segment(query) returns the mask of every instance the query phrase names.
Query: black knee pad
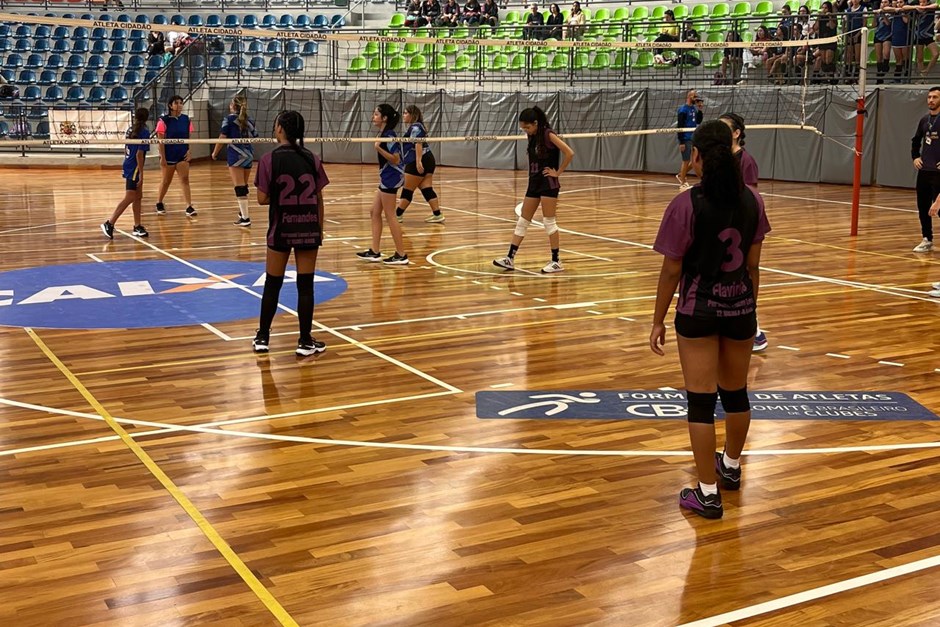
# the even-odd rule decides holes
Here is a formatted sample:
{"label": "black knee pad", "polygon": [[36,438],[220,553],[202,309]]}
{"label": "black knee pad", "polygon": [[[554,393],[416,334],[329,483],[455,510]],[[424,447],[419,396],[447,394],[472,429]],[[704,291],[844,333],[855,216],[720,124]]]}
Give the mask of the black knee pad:
{"label": "black knee pad", "polygon": [[732,391],[726,390],[718,386],[718,392],[725,412],[732,413],[745,412],[750,410],[750,404],[746,386],[738,390]]}
{"label": "black knee pad", "polygon": [[406,188],[402,188],[400,196],[401,199],[406,201],[410,203],[413,199],[413,191]]}
{"label": "black knee pad", "polygon": [[687,391],[686,394],[688,402],[688,421],[691,423],[710,424],[714,424],[715,419],[714,415],[718,397],[718,392],[704,393],[691,392]]}
{"label": "black knee pad", "polygon": [[304,274],[299,273],[296,275],[297,289],[299,293],[312,293],[314,284],[314,273]]}
{"label": "black knee pad", "polygon": [[241,186],[235,186],[234,188],[235,196],[239,198],[242,197],[247,197],[249,194],[249,189],[247,185]]}
{"label": "black knee pad", "polygon": [[437,195],[433,188],[434,187],[422,188],[421,192],[426,201],[429,202],[437,197]]}

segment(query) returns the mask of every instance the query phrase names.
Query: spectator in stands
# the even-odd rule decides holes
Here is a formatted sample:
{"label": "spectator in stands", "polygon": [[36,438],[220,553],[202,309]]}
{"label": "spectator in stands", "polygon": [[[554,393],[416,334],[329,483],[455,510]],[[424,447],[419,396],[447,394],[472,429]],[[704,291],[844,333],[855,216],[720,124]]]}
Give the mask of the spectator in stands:
{"label": "spectator in stands", "polygon": [[[789,60],[788,48],[782,46],[778,46],[767,49],[766,65],[765,66],[768,77],[774,79],[776,84],[783,84]],[[773,40],[779,42],[788,41],[790,30],[785,27],[782,23],[776,29]]]}
{"label": "spectator in stands", "polygon": [[851,0],[845,11],[844,25],[845,39],[844,57],[845,73],[848,77],[857,77],[861,39],[861,29],[865,24],[866,19],[865,10],[860,0]]}
{"label": "spectator in stands", "polygon": [[[793,82],[798,82],[803,75],[806,62],[809,52],[809,46],[807,42],[801,46],[788,48],[788,65]],[[802,27],[799,23],[794,23],[792,27],[791,36],[791,40],[805,40]]]}
{"label": "spectator in stands", "polygon": [[[664,21],[662,25],[660,33],[653,42],[679,42],[679,27],[676,22],[673,10],[666,10],[664,14]],[[655,62],[661,64],[666,62],[664,57],[662,48],[654,49],[654,58]]]}
{"label": "spectator in stands", "polygon": [[[768,48],[764,46],[753,46],[750,48],[751,58],[750,67],[755,67],[765,66],[769,57]],[[756,29],[755,42],[770,42],[771,38],[765,26],[761,25]]]}
{"label": "spectator in stands", "polygon": [[526,20],[523,32],[523,39],[535,39],[539,40],[543,38],[544,17],[535,2],[530,5],[530,11],[526,16]]}
{"label": "spectator in stands", "polygon": [[[681,50],[679,54],[672,60],[672,65],[700,66],[702,60],[689,50]],[[694,24],[692,20],[686,20],[683,25],[683,29],[680,36],[681,42],[700,42],[700,37],[698,31],[694,29]]]}
{"label": "spectator in stands", "polygon": [[780,15],[781,17],[778,26],[781,26],[785,28],[788,34],[792,31],[792,27],[794,20],[790,6],[785,4],[780,11]]}
{"label": "spectator in stands", "polygon": [[175,54],[178,43],[186,34],[178,31],[171,31],[166,35],[165,44],[165,51],[171,54]]}
{"label": "spectator in stands", "polygon": [[[743,48],[733,48],[729,47],[724,49],[720,72],[715,83],[722,84],[736,84],[741,71],[743,62]],[[735,25],[725,33],[725,43],[741,42],[742,39]]]}
{"label": "spectator in stands", "polygon": [[563,31],[564,17],[561,12],[558,5],[554,3],[550,5],[549,15],[546,21],[546,33],[545,38],[559,40],[563,38]]}
{"label": "spectator in stands", "polygon": [[810,11],[807,5],[801,5],[798,9],[798,14],[795,22],[801,26],[801,34],[800,39],[808,37],[810,30]]}
{"label": "spectator in stands", "polygon": [[576,40],[580,40],[585,31],[586,23],[586,17],[582,10],[579,2],[575,1],[572,5],[569,18],[567,24],[566,38]]}
{"label": "spectator in stands", "polygon": [[[820,6],[817,19],[812,28],[812,32],[820,39],[830,38],[836,36],[837,24],[837,19],[835,15],[832,2],[828,0]],[[835,42],[820,44],[815,51],[814,60],[814,75],[823,75],[832,78],[835,72],[835,57],[837,46]]]}
{"label": "spectator in stands", "polygon": [[415,28],[419,27],[422,16],[422,6],[420,0],[411,0],[406,9],[406,15],[404,23],[404,26],[410,28]]}
{"label": "spectator in stands", "polygon": [[[912,21],[914,31],[915,55],[915,62],[921,78],[925,79],[937,62],[938,49],[935,39],[935,23],[938,5],[936,1],[932,3],[927,0],[919,0],[919,5],[909,5],[903,8],[908,11],[914,11]],[[930,60],[925,59],[925,47],[930,51]]]}
{"label": "spectator in stands", "polygon": [[148,47],[147,49],[148,57],[161,56],[166,52],[165,48],[166,44],[165,38],[163,33],[159,31],[151,31],[148,35]]}
{"label": "spectator in stands", "polygon": [[442,10],[439,0],[424,0],[421,6],[421,15],[418,26],[422,26],[431,25],[441,16]]}
{"label": "spectator in stands", "polygon": [[494,0],[486,0],[482,6],[481,15],[481,23],[496,28],[499,23],[499,9]]}
{"label": "spectator in stands", "polygon": [[877,84],[883,84],[883,77],[887,73],[890,66],[891,34],[891,17],[887,10],[890,6],[890,0],[881,0],[880,9],[875,14],[875,22],[874,45],[876,53],[877,68]]}
{"label": "spectator in stands", "polygon": [[464,6],[461,18],[462,23],[468,26],[475,26],[480,23],[482,8],[478,1],[479,0],[468,0]]}
{"label": "spectator in stands", "polygon": [[455,0],[447,0],[446,4],[443,6],[441,14],[435,23],[435,26],[452,28],[456,27],[460,24],[461,16],[461,11],[460,7]]}

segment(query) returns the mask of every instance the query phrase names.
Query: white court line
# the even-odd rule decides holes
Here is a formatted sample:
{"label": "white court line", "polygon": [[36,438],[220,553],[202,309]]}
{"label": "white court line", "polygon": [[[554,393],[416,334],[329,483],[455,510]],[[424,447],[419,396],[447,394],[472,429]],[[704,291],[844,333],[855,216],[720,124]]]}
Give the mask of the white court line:
{"label": "white court line", "polygon": [[598,311],[594,310],[587,310],[586,313],[587,313],[595,315],[604,315],[603,312]]}
{"label": "white court line", "polygon": [[105,262],[94,254],[90,253],[86,253],[88,257],[95,261],[96,262],[100,263],[104,263]]}
{"label": "white court line", "polygon": [[[371,354],[451,392],[458,393],[463,391],[399,360],[383,353],[357,340],[330,328],[314,319],[313,326]],[[244,286],[211,272],[158,247],[148,241],[138,240],[146,246],[178,262],[213,278],[218,281],[227,283],[242,291],[255,297],[260,300],[262,295]],[[282,304],[278,303],[278,308],[296,317],[298,313]],[[115,229],[126,237],[132,237],[123,230]]]}
{"label": "white court line", "polygon": [[636,320],[633,318],[620,316],[618,319],[631,322],[633,322]]}
{"label": "white court line", "polygon": [[[85,223],[94,221],[97,222],[97,218],[86,218],[84,219],[80,219],[37,225],[13,228],[4,230],[0,230],[0,235],[10,234],[40,228],[56,227],[67,224]],[[34,193],[30,192],[30,196],[36,195]]]}
{"label": "white court line", "polygon": [[580,252],[566,249],[561,249],[561,251],[567,253],[581,256],[598,260],[609,262],[613,262],[613,260],[605,257],[602,257]]}
{"label": "white court line", "polygon": [[830,357],[844,359],[850,359],[850,356],[841,354],[831,353],[826,353],[825,355]]}
{"label": "white court line", "polygon": [[879,364],[883,365],[899,367],[903,367],[905,365],[902,363],[887,361],[878,361]]}
{"label": "white court line", "polygon": [[203,323],[200,325],[222,339],[226,341],[232,341],[232,338],[223,332],[212,325],[208,323]]}
{"label": "white court line", "polygon": [[510,387],[514,385],[513,383],[501,383],[499,384],[494,384],[490,386],[490,387],[495,389],[500,388]]}
{"label": "white court line", "polygon": [[[569,190],[563,190],[558,193],[561,194],[570,194],[587,191],[591,191],[607,189],[611,189],[632,187],[636,187],[639,185],[635,183],[620,185],[600,186]],[[565,178],[569,178],[572,175],[568,174]]]}
{"label": "white court line", "polygon": [[801,349],[793,347],[781,345],[778,345],[777,348],[785,350],[794,351],[800,351]]}
{"label": "white court line", "polygon": [[906,564],[893,567],[874,573],[868,574],[787,596],[781,598],[681,625],[678,627],[715,627],[761,615],[870,585],[940,566],[940,556],[934,556]]}

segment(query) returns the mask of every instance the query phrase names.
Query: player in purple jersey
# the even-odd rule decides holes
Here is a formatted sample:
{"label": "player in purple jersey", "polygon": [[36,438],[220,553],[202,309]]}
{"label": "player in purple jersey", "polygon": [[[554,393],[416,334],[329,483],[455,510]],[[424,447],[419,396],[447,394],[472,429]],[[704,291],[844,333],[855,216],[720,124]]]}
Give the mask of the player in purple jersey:
{"label": "player in purple jersey", "polygon": [[[678,350],[686,388],[690,437],[699,481],[698,486],[680,491],[680,506],[706,518],[719,518],[724,514],[718,483],[726,490],[740,489],[740,459],[750,423],[750,406],[747,391],[747,376],[755,330],[761,244],[770,227],[758,192],[743,183],[739,164],[732,151],[732,132],[726,124],[717,120],[705,123],[693,133],[691,163],[702,183],[676,196],[666,209],[653,249],[665,256],[658,286],[649,346],[655,354],[664,355],[666,313],[678,286],[679,294],[675,320]],[[719,395],[727,417],[725,452],[716,454],[714,412]]]}
{"label": "player in purple jersey", "polygon": [[[148,144],[126,144],[122,175],[125,180],[125,197],[120,201],[109,219],[99,226],[106,237],[113,240],[114,225],[129,205],[133,207],[134,222],[133,235],[139,237],[146,237],[150,235],[141,223],[143,174],[146,153],[150,149]],[[150,139],[150,134],[146,124],[149,118],[149,110],[145,108],[139,108],[134,112],[133,125],[127,130],[126,139]]]}
{"label": "player in purple jersey", "polygon": [[308,356],[325,351],[326,344],[315,339],[311,335],[314,301],[314,276],[318,250],[322,243],[324,216],[323,188],[330,182],[320,160],[303,146],[304,118],[296,111],[283,111],[276,118],[274,132],[280,146],[262,157],[256,172],[256,181],[258,204],[269,206],[269,227],[267,232],[266,271],[259,321],[259,328],[253,341],[253,348],[256,353],[267,353],[269,349],[270,328],[275,314],[287,264],[293,249],[295,259],[298,299],[297,312],[300,335],[296,350],[297,356]]}

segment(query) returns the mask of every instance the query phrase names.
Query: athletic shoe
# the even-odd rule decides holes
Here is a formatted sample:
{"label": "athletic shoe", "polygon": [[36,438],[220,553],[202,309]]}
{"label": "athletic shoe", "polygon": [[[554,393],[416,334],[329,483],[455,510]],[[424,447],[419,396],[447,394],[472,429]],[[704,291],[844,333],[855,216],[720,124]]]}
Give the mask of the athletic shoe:
{"label": "athletic shoe", "polygon": [[681,187],[685,185],[687,185],[687,181],[683,180],[678,173],[675,177]]}
{"label": "athletic shoe", "polygon": [[933,283],[931,287],[935,290],[940,290],[940,282],[936,282],[938,283]]}
{"label": "athletic shoe", "polygon": [[445,216],[441,213],[439,214],[433,214],[424,220],[427,223],[445,223]]}
{"label": "athletic shoe", "polygon": [[267,353],[269,350],[269,334],[263,334],[259,329],[252,343],[253,349],[255,353]]}
{"label": "athletic shoe", "polygon": [[382,261],[381,253],[373,251],[371,248],[366,251],[355,253],[359,259],[371,262],[378,262]]}
{"label": "athletic shoe", "polygon": [[397,214],[396,217],[396,219],[398,223],[403,223],[403,220],[404,214]]}
{"label": "athletic shoe", "polygon": [[940,289],[936,289],[931,291],[927,293],[927,295],[936,298],[940,298]]}
{"label": "athletic shoe", "polygon": [[732,491],[737,491],[740,489],[741,475],[741,471],[740,467],[735,469],[725,466],[723,459],[723,453],[715,452],[716,464],[716,470],[721,489]]}
{"label": "athletic shoe", "polygon": [[722,517],[723,513],[723,508],[720,493],[707,496],[703,494],[700,487],[681,489],[679,503],[682,508],[688,509],[702,517],[709,519],[718,519]]}
{"label": "athletic shoe", "polygon": [[680,185],[679,190],[681,192],[683,192],[692,188],[692,185],[686,182]]}
{"label": "athletic shoe", "polygon": [[99,226],[104,235],[106,238],[113,240],[114,226],[108,221],[106,221]]}
{"label": "athletic shoe", "polygon": [[149,233],[143,225],[138,225],[133,228],[132,235],[143,238],[145,237],[149,237]]}
{"label": "athletic shoe", "polygon": [[192,218],[197,216],[198,215],[196,210],[191,206],[190,206],[186,209],[185,213],[187,217]]}
{"label": "athletic shoe", "polygon": [[407,254],[403,255],[400,255],[396,252],[395,254],[383,260],[384,265],[407,265],[410,263],[408,259]]}
{"label": "athletic shoe", "polygon": [[155,210],[157,215],[164,215],[166,211],[165,208],[164,203],[161,202],[157,202],[155,206]]}
{"label": "athletic shoe", "polygon": [[247,227],[251,226],[251,222],[250,218],[246,218],[239,215],[238,219],[232,224],[242,227]]}
{"label": "athletic shoe", "polygon": [[913,252],[921,253],[933,251],[933,242],[927,238],[923,238],[922,242],[913,248]]}
{"label": "athletic shoe", "polygon": [[307,339],[303,339],[299,341],[296,350],[296,355],[301,356],[308,356],[323,352],[326,350],[326,346],[324,342],[318,341],[311,337]]}
{"label": "athletic shoe", "polygon": [[763,331],[758,330],[758,331],[754,339],[752,351],[755,352],[765,351],[769,344],[766,335]]}
{"label": "athletic shoe", "polygon": [[564,269],[563,265],[558,261],[552,261],[542,268],[541,273],[554,273],[563,271]]}
{"label": "athletic shoe", "polygon": [[512,258],[507,256],[507,257],[500,258],[493,260],[493,265],[497,266],[506,270],[514,270],[514,261]]}

